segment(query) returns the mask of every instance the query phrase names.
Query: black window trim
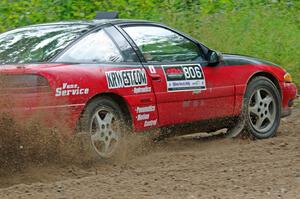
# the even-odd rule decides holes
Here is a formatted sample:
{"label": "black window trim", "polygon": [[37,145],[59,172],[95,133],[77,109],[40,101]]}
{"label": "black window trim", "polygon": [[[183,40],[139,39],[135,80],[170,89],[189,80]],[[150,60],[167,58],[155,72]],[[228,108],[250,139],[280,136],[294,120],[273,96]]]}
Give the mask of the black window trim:
{"label": "black window trim", "polygon": [[[118,44],[115,40],[114,37],[107,28],[109,28],[109,27],[105,27],[104,29],[103,27],[103,30],[109,38],[113,43],[117,49],[119,53],[123,58],[123,60],[125,56],[123,52]],[[122,61],[124,62],[128,62],[126,61]],[[122,63],[122,62],[118,62],[118,63]],[[114,26],[109,26],[112,27]],[[110,63],[109,61],[108,63]]]}
{"label": "black window trim", "polygon": [[[150,22],[122,22],[124,23],[116,24],[117,29],[123,34],[126,39],[130,41],[130,43],[135,51],[137,52],[137,54],[140,58],[142,63],[145,64],[155,65],[170,64],[177,64],[188,63],[186,62],[182,61],[176,62],[147,62],[142,53],[136,44],[133,40],[126,32],[123,28],[125,27],[140,26],[147,26],[158,27],[166,29],[175,33],[194,43],[197,47],[198,46],[204,55],[205,63],[205,65],[208,64],[208,57],[207,53],[205,53],[203,48],[205,48],[208,52],[210,49],[190,36],[179,31],[175,29],[169,27],[163,24]],[[189,63],[200,63],[196,61],[195,61],[190,61]]]}
{"label": "black window trim", "polygon": [[[114,31],[116,31],[119,36],[126,41],[135,54],[136,57],[138,61],[134,61],[130,62],[132,61],[118,62],[121,63],[137,63],[141,64],[141,61],[136,51],[135,51],[130,43],[118,29],[113,25],[112,25],[108,27],[105,27],[105,30],[107,34],[114,43],[119,50],[122,55],[123,55],[123,52],[120,47],[116,40],[116,36]],[[108,28],[112,28],[115,30],[113,31],[110,29]]]}

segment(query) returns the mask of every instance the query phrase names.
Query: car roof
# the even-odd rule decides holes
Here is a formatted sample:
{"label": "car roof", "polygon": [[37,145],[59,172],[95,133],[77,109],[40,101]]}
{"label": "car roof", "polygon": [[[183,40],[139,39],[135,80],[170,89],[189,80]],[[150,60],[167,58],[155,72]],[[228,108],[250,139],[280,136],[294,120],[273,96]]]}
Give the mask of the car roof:
{"label": "car roof", "polygon": [[85,25],[98,26],[108,24],[113,24],[132,23],[154,23],[154,22],[143,20],[124,19],[99,19],[95,20],[83,20],[67,21],[53,22],[49,23],[37,24],[26,26],[27,27],[31,27],[46,26],[65,25]]}

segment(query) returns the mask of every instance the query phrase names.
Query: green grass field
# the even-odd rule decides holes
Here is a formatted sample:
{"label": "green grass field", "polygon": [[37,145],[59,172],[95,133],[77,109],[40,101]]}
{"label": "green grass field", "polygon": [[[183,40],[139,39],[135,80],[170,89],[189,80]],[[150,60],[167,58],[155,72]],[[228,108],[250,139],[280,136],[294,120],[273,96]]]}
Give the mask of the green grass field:
{"label": "green grass field", "polygon": [[20,1],[0,0],[0,32],[17,27],[32,24],[64,20],[85,19],[92,19],[95,15],[96,11],[119,11],[121,18],[129,18],[144,19],[161,22],[165,23],[180,30],[190,34],[206,45],[216,50],[233,53],[249,55],[265,59],[280,65],[292,74],[295,83],[300,87],[300,0],[294,0],[202,0],[119,0],[110,1],[104,0],[69,0],[65,1],[47,0],[26,0]]}
{"label": "green grass field", "polygon": [[[275,9],[266,10],[265,8],[256,8],[226,13],[224,14],[217,14],[210,16],[206,16],[201,19],[201,24],[194,29],[193,24],[181,26],[179,25],[180,29],[189,33],[208,46],[214,49],[222,52],[248,55],[265,59],[280,65],[292,74],[294,82],[300,87],[300,24],[299,20],[300,16],[300,12],[294,14],[290,13],[287,14],[282,11]],[[176,27],[176,21],[174,24]]]}

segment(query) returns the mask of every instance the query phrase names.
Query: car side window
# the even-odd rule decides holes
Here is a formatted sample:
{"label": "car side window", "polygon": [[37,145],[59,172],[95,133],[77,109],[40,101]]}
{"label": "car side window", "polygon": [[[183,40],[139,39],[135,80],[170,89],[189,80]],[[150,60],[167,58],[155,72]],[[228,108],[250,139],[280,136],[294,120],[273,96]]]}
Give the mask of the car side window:
{"label": "car side window", "polygon": [[90,33],[79,41],[56,60],[56,62],[87,63],[111,63],[126,62],[129,57],[124,58],[121,51],[114,42],[105,31],[102,29],[98,31]]}
{"label": "car side window", "polygon": [[177,62],[200,61],[205,61],[204,55],[198,46],[192,41],[168,29],[162,27],[156,26],[142,25],[140,26],[127,26],[123,27],[124,31],[129,35],[138,47],[142,53],[147,62]]}

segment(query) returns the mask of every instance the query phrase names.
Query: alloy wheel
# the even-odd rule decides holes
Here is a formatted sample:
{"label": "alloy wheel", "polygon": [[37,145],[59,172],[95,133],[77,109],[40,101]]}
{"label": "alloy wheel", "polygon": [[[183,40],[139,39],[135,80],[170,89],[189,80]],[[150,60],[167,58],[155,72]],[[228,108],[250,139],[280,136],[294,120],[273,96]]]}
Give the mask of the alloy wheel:
{"label": "alloy wheel", "polygon": [[92,117],[90,127],[90,133],[92,145],[97,154],[103,157],[110,157],[114,152],[119,144],[119,143],[121,139],[121,133],[120,124],[118,120],[116,115],[109,110],[109,109],[102,107],[97,110]]}
{"label": "alloy wheel", "polygon": [[275,100],[273,96],[268,90],[263,88],[259,88],[254,92],[250,98],[248,108],[248,115],[250,119],[251,126],[258,132],[262,134],[263,134],[269,131],[272,127],[275,121],[276,115],[276,110],[277,112]]}

